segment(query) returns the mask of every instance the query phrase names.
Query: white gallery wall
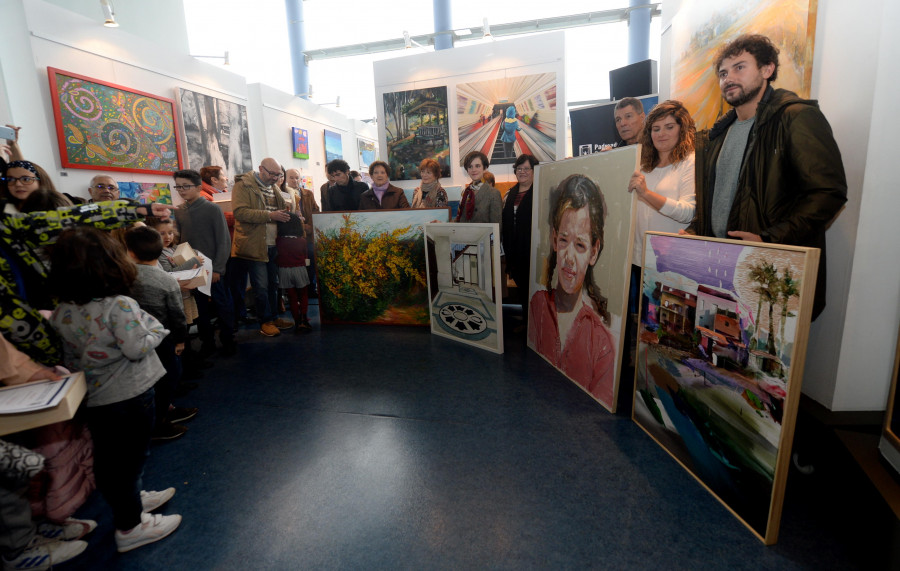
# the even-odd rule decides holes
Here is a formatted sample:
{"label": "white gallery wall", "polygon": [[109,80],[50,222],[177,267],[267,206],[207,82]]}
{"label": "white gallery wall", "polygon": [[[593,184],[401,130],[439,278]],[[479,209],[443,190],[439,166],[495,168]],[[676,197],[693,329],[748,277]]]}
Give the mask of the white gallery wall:
{"label": "white gallery wall", "polygon": [[[900,320],[900,272],[896,255],[885,257],[885,245],[900,243],[900,226],[894,219],[899,209],[898,194],[888,183],[896,177],[887,157],[890,134],[898,132],[898,114],[889,110],[888,98],[896,98],[898,83],[897,40],[891,28],[898,21],[898,3],[891,0],[872,0],[862,12],[857,4],[833,0],[818,0],[811,97],[817,99],[831,126],[842,155],[848,183],[848,203],[827,233],[827,308],[811,327],[802,392],[834,411],[869,411],[884,410],[890,382]],[[663,4],[660,73],[660,101],[669,97],[671,78],[671,22],[682,4],[681,0],[666,0]]]}
{"label": "white gallery wall", "polygon": [[[21,145],[24,155],[47,169],[59,190],[86,198],[90,179],[102,170],[62,168],[52,108],[47,66],[176,101],[176,115],[180,121],[178,87],[247,106],[253,165],[270,155],[289,167],[300,167],[304,174],[313,176],[316,189],[325,181],[323,137],[324,126],[345,134],[345,155],[353,168],[357,167],[356,132],[373,141],[376,134],[373,127],[293,96],[258,84],[248,87],[244,78],[222,67],[206,63],[157,43],[129,33],[124,26],[116,29],[103,28],[99,18],[90,18],[40,0],[0,0],[0,16],[8,33],[0,34],[2,60],[0,90],[0,124],[10,123],[22,126]],[[311,157],[308,161],[293,160],[289,127],[285,136],[277,133],[282,124],[309,129]],[[114,171],[111,176],[120,181],[153,182],[170,182],[170,176]],[[274,115],[261,105],[274,106],[281,110]]]}
{"label": "white gallery wall", "polygon": [[[566,99],[564,54],[565,50],[565,34],[561,31],[519,39],[512,39],[425,53],[414,53],[409,56],[374,62],[374,73],[380,159],[387,160],[387,154],[383,94],[387,93],[443,86],[447,85],[451,182],[442,179],[442,186],[465,185],[470,181],[460,164],[457,113],[457,84],[546,73],[556,73],[556,158],[563,158],[565,154],[567,114],[565,104]],[[512,164],[491,165],[489,169],[499,181],[514,180]],[[398,187],[411,188],[417,186],[418,180],[394,181]]]}
{"label": "white gallery wall", "polygon": [[[353,170],[359,170],[360,164],[357,139],[361,137],[370,141],[375,141],[377,134],[375,126],[356,120],[349,119],[332,108],[322,106],[263,84],[250,84],[249,89],[249,99],[252,116],[250,122],[253,127],[251,131],[251,146],[268,149],[268,155],[277,159],[286,169],[297,168],[303,176],[312,176],[315,184],[313,191],[320,206],[319,186],[326,181],[324,129],[341,134],[343,157]],[[309,138],[309,159],[295,159],[292,153],[292,127],[307,129]]]}

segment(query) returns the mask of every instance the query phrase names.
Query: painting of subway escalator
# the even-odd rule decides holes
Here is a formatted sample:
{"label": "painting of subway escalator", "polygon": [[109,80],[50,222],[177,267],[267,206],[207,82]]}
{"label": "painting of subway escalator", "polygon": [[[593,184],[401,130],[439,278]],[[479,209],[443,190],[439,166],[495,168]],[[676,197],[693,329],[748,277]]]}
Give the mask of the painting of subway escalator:
{"label": "painting of subway escalator", "polygon": [[457,117],[460,158],[472,151],[482,151],[493,165],[512,164],[517,156],[523,154],[532,154],[542,162],[556,161],[557,121],[557,107],[556,102],[557,78],[555,72],[520,76],[506,77],[457,85]]}

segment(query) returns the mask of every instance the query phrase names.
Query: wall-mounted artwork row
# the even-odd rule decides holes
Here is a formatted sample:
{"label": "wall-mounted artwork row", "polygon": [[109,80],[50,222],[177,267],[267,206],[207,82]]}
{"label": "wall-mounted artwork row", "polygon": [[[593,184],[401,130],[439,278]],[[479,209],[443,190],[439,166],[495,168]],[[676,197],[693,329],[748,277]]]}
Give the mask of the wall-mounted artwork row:
{"label": "wall-mounted artwork row", "polygon": [[366,323],[377,324],[428,325],[429,319],[424,238],[424,224],[431,222],[448,222],[449,208],[313,213],[321,318],[324,323]]}
{"label": "wall-mounted artwork row", "polygon": [[779,64],[776,87],[796,92],[802,98],[810,98],[817,6],[817,0],[722,0],[715,2],[699,0],[683,0],[673,20],[671,98],[682,101],[693,117],[698,130],[711,127],[715,120],[731,108],[722,97],[713,62],[717,51],[722,45],[744,33],[762,34],[770,38],[779,50]]}
{"label": "wall-mounted artwork row", "polygon": [[324,132],[324,139],[325,147],[326,163],[336,159],[343,159],[342,140],[341,134],[336,132],[330,131],[326,129]]}
{"label": "wall-mounted artwork row", "polygon": [[456,224],[426,224],[425,228],[428,293],[432,333],[497,353],[503,353],[502,304],[499,239],[499,224]]}
{"label": "wall-mounted artwork row", "polygon": [[181,168],[179,135],[174,100],[168,99],[54,68],[48,66],[48,74],[62,167],[71,168],[157,174],[169,174]]}
{"label": "wall-mounted artwork row", "polygon": [[776,542],[799,399],[819,253],[817,249],[649,233],[645,237],[633,419],[767,545]]}
{"label": "wall-mounted artwork row", "polygon": [[387,161],[391,168],[390,179],[395,180],[410,180],[419,178],[419,165],[423,159],[430,158],[437,160],[441,167],[442,177],[450,177],[450,161],[448,103],[447,86],[441,86],[414,90],[387,93],[383,93],[384,116],[387,152]]}
{"label": "wall-mounted artwork row", "polygon": [[538,166],[532,230],[532,253],[528,334],[528,346],[610,411],[615,412],[619,382],[633,241],[632,213],[633,196],[627,192],[628,181],[638,166],[640,147],[636,145],[601,153]]}
{"label": "wall-mounted artwork row", "polygon": [[534,155],[540,162],[551,162],[556,160],[557,121],[556,100],[557,79],[555,72],[530,75],[508,77],[476,82],[458,84],[457,89],[457,117],[460,161],[469,152],[476,150],[484,153],[492,164],[512,164],[518,155],[525,153]]}
{"label": "wall-mounted artwork row", "polygon": [[187,161],[190,168],[198,171],[205,166],[219,166],[226,170],[230,180],[234,180],[234,176],[253,170],[246,106],[207,95],[179,88],[179,98],[185,135]]}
{"label": "wall-mounted artwork row", "polygon": [[308,131],[305,129],[301,129],[296,127],[292,127],[292,147],[293,157],[299,159],[308,159],[309,157]]}
{"label": "wall-mounted artwork row", "polygon": [[366,170],[370,164],[376,160],[377,150],[375,142],[360,138],[357,138],[358,143],[359,161],[359,166],[360,170]]}
{"label": "wall-mounted artwork row", "polygon": [[154,203],[173,204],[170,186],[168,183],[152,183],[124,182],[118,181],[120,197],[135,200],[143,204]]}

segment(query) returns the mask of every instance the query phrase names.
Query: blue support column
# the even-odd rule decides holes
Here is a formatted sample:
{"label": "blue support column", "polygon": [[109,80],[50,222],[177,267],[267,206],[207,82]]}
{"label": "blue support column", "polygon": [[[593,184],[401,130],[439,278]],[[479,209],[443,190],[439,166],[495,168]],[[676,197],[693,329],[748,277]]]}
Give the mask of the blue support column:
{"label": "blue support column", "polygon": [[[449,32],[452,28],[451,15],[451,0],[433,0],[433,11],[434,29],[435,33],[447,31]],[[435,36],[435,50],[439,50],[448,49],[453,47],[453,39],[452,35],[448,33]]]}
{"label": "blue support column", "polygon": [[[294,89],[295,95],[305,94],[309,92],[309,69],[304,57],[305,43],[304,24],[302,0],[285,0],[286,12],[288,23],[289,42],[291,54]],[[308,99],[308,94],[302,97]]]}
{"label": "blue support column", "polygon": [[[648,6],[640,8],[634,9],[629,12],[629,19],[628,64],[631,64],[649,59],[649,39],[651,16],[651,8]],[[630,0],[629,5],[631,7],[647,5],[650,0]]]}

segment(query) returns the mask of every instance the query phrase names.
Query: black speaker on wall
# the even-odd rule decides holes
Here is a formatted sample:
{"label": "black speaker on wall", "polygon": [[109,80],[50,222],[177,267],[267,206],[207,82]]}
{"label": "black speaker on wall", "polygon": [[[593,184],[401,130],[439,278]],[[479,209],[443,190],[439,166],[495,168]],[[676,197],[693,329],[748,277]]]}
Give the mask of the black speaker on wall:
{"label": "black speaker on wall", "polygon": [[609,71],[610,99],[617,100],[627,97],[638,97],[658,93],[658,74],[656,61],[649,59]]}

